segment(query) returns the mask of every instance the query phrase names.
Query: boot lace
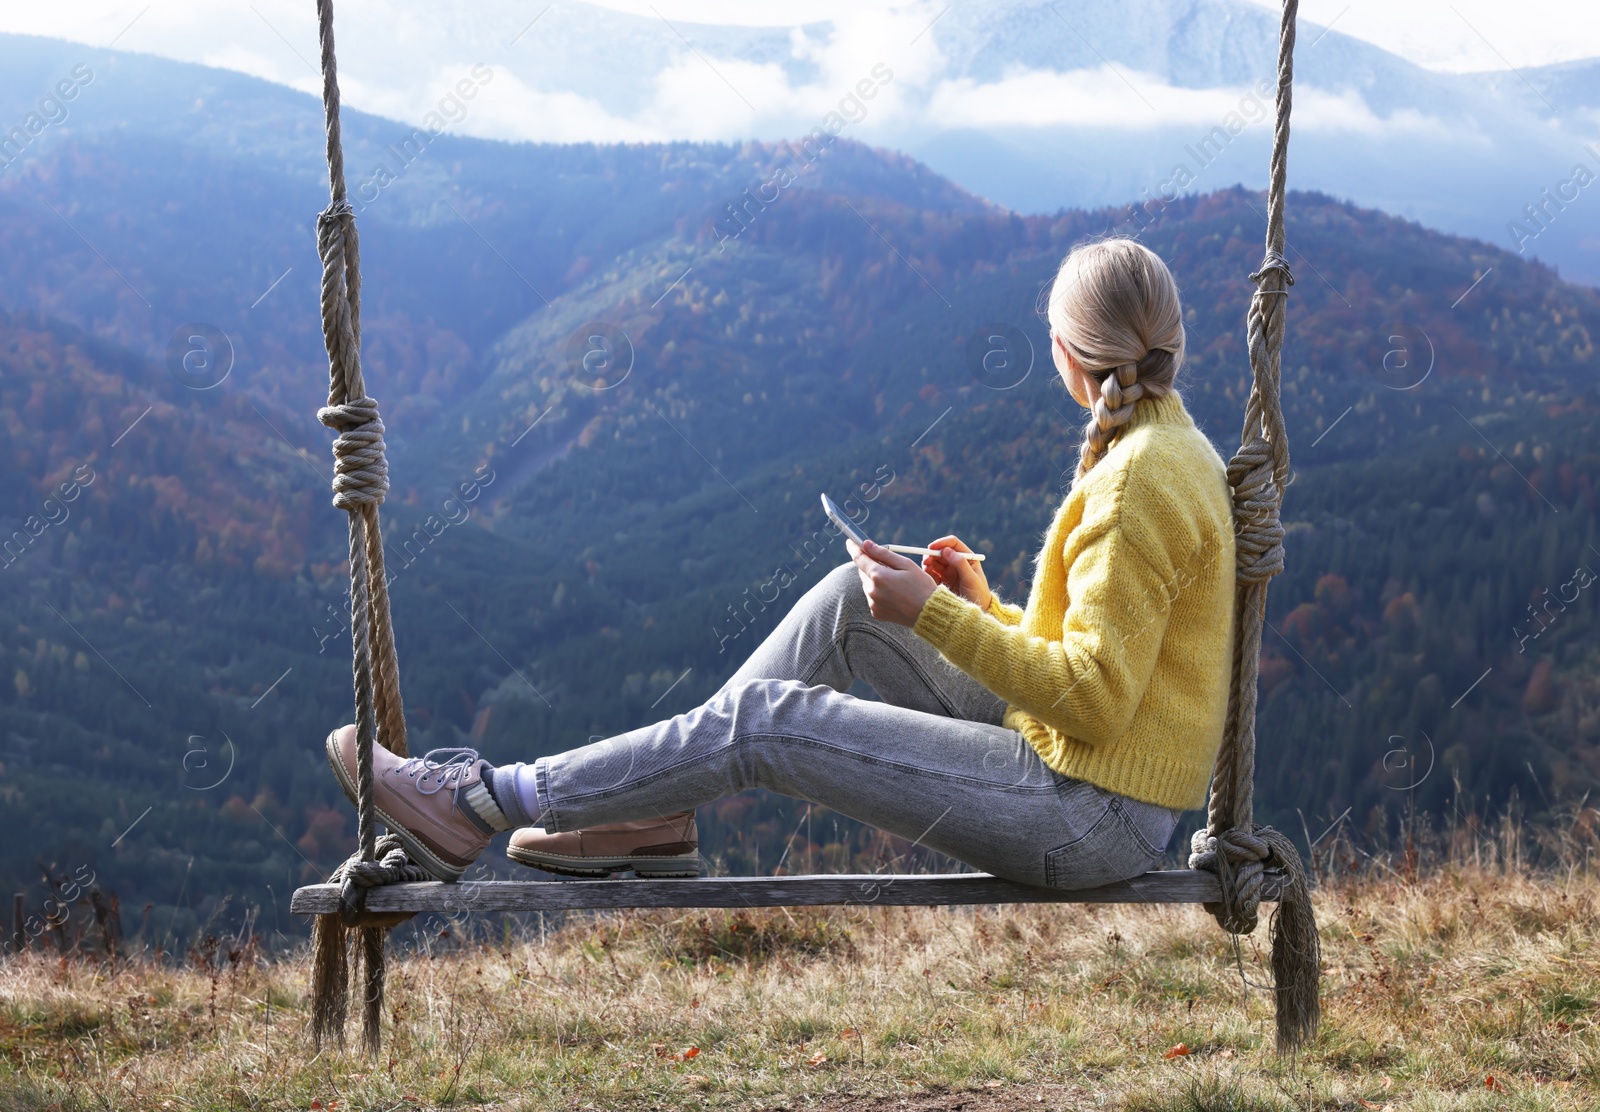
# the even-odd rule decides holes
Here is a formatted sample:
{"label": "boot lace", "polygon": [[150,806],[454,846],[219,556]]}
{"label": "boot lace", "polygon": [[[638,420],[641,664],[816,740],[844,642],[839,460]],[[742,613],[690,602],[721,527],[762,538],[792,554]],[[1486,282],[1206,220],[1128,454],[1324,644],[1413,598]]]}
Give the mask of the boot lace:
{"label": "boot lace", "polygon": [[469,748],[437,748],[419,757],[409,758],[395,771],[417,781],[417,792],[430,796],[448,787],[452,789],[452,803],[459,806],[459,795],[467,777],[476,767],[480,759],[476,750]]}

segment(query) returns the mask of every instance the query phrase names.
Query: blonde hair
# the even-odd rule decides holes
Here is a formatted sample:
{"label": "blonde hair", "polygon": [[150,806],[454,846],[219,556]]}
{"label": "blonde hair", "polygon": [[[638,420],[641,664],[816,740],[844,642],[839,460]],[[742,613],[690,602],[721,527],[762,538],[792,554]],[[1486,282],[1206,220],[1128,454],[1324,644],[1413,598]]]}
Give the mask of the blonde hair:
{"label": "blonde hair", "polygon": [[1105,456],[1133,416],[1139,399],[1160,397],[1171,392],[1184,355],[1186,338],[1178,289],[1165,263],[1152,250],[1128,238],[1115,238],[1079,245],[1063,261],[1048,296],[1046,315],[1053,335],[1059,337],[1080,367],[1100,385],[1084,432],[1076,475],[1079,479]]}

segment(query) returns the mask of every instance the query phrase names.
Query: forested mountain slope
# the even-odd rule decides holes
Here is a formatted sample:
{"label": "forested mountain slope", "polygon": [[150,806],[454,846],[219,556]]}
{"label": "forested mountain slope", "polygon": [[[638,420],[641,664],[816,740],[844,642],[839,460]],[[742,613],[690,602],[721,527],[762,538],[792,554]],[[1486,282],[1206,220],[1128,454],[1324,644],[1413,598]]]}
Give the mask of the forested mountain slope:
{"label": "forested mountain slope", "polygon": [[[1141,214],[1121,209],[1027,218],[997,213],[903,159],[840,142],[806,168],[800,147],[520,148],[461,141],[439,195],[462,210],[433,222],[363,215],[369,380],[392,424],[393,491],[384,512],[413,745],[475,744],[494,759],[529,758],[685,709],[706,696],[844,550],[820,534],[817,492],[857,493],[881,536],[909,542],[955,530],[984,552],[1001,595],[1024,599],[1037,543],[1069,481],[1082,419],[1051,370],[1036,299],[1071,244],[1108,231],[1139,235],[1169,260],[1187,299],[1191,354],[1180,385],[1202,426],[1225,454],[1236,439],[1248,379],[1242,322],[1264,227],[1260,196],[1232,189]],[[328,435],[311,417],[321,393],[310,220],[321,203],[313,183],[111,136],[64,141],[0,180],[6,318],[0,325],[0,521],[10,542],[0,569],[0,748],[7,824],[0,880],[16,888],[84,866],[175,938],[248,905],[281,914],[285,892],[348,853],[354,824],[322,761],[320,737],[350,714],[341,515],[328,506]],[[1594,569],[1596,295],[1516,256],[1311,194],[1291,196],[1293,287],[1284,380],[1296,476],[1288,495],[1290,571],[1273,586],[1263,683],[1259,810],[1288,830],[1353,809],[1367,836],[1379,837],[1403,803],[1473,813],[1517,793],[1537,812],[1552,812],[1596,784],[1597,693]],[[752,795],[705,810],[706,850],[733,871],[892,859],[900,848],[784,801]],[[168,325],[211,324],[236,344],[230,374],[167,356]],[[538,188],[467,168],[504,157],[540,167]],[[809,184],[741,200],[787,167]]]}

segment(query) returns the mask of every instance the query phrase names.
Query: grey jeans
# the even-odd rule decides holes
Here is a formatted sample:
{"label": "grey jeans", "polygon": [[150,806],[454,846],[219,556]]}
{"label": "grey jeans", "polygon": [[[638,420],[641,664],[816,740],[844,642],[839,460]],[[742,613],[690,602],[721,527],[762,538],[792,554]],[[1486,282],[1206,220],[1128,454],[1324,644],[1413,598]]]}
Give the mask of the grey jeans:
{"label": "grey jeans", "polygon": [[[813,802],[1002,877],[1034,885],[1075,888],[1115,883],[1147,870],[1163,853],[1181,812],[1124,797],[1049,769],[1021,733],[1000,726],[1005,703],[910,630],[872,617],[854,566],[846,562],[809,590],[719,691],[700,706],[663,721],[534,762],[541,824],[558,831],[679,812],[749,788],[762,788]],[[882,703],[845,693],[856,678],[870,685]]]}

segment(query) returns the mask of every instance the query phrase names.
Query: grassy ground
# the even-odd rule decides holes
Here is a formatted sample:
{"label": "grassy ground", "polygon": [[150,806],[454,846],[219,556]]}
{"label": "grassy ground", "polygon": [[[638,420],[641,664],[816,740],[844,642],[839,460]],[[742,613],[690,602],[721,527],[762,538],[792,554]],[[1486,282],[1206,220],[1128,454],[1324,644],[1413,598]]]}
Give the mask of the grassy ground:
{"label": "grassy ground", "polygon": [[[1227,939],[1199,908],[1071,907],[616,913],[576,919],[548,936],[472,943],[443,939],[391,966],[385,1050],[377,1061],[308,1047],[305,960],[259,961],[249,947],[178,967],[29,955],[0,966],[0,1109],[59,1109],[763,1108],[973,1110],[1100,1107],[1132,1110],[1593,1108],[1599,1103],[1600,879],[1588,874],[1513,876],[1466,866],[1406,880],[1393,875],[1323,884],[1316,897],[1324,951],[1324,1024],[1318,1043],[1291,1061],[1274,1058],[1267,994],[1244,988]],[[1264,926],[1240,950],[1249,980],[1266,982]]]}

